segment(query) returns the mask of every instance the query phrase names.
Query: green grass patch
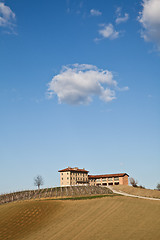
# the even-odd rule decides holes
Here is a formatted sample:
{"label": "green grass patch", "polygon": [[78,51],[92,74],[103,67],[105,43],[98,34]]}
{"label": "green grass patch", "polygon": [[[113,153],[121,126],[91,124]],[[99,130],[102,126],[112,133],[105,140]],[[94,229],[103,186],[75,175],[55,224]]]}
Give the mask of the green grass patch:
{"label": "green grass patch", "polygon": [[48,198],[44,200],[83,200],[90,199],[101,198],[108,197],[121,196],[117,194],[107,194],[105,195],[98,195],[84,196],[69,197],[60,198],[56,198],[52,199]]}

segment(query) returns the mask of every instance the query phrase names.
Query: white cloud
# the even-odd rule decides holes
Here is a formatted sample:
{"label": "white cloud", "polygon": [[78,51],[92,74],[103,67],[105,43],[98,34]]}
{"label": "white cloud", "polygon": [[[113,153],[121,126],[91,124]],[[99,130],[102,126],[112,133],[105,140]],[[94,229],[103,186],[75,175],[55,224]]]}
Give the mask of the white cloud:
{"label": "white cloud", "polygon": [[0,2],[0,27],[8,27],[13,33],[13,29],[15,26],[14,22],[16,17],[14,12],[7,6],[2,2]]}
{"label": "white cloud", "polygon": [[65,66],[59,74],[55,75],[51,81],[48,85],[48,96],[53,98],[53,95],[57,95],[59,103],[65,103],[75,105],[85,104],[89,104],[92,100],[94,96],[98,96],[102,101],[109,102],[116,99],[116,90],[118,89],[117,82],[113,78],[113,73],[107,70],[98,69],[96,66],[87,64],[75,64],[73,65]]}
{"label": "white cloud", "polygon": [[116,15],[117,17],[115,21],[117,25],[118,24],[125,22],[129,19],[129,15],[130,14],[126,13],[124,15],[123,17],[122,15],[121,11],[122,13],[122,8],[120,7],[119,6],[116,10]]}
{"label": "white cloud", "polygon": [[110,22],[109,24],[105,24],[101,25],[103,28],[99,30],[99,34],[103,36],[104,38],[108,38],[112,40],[115,39],[119,37],[119,32],[114,29],[114,27]]}
{"label": "white cloud", "polygon": [[91,9],[90,12],[91,15],[94,16],[98,16],[102,15],[102,12],[98,11],[100,10]]}
{"label": "white cloud", "polygon": [[160,52],[160,0],[143,0],[142,7],[143,5],[143,8],[139,15],[138,19],[139,21],[142,25],[143,29],[141,33],[142,37],[147,41],[152,41],[155,43],[156,43],[158,49]]}
{"label": "white cloud", "polygon": [[119,16],[119,18],[118,16],[115,21],[118,25],[119,24],[123,22],[125,22],[129,19],[129,15],[130,14],[126,13],[125,12],[124,17]]}

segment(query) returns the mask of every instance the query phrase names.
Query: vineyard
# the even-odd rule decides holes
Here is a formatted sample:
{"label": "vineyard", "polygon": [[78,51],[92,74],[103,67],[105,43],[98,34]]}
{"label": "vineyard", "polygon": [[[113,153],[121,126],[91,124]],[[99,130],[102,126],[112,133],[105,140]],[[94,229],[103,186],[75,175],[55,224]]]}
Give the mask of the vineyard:
{"label": "vineyard", "polygon": [[0,195],[0,204],[2,204],[16,201],[23,200],[35,199],[42,198],[60,198],[67,197],[82,196],[99,195],[108,194],[112,194],[112,191],[109,189],[105,187],[93,186],[70,186],[66,187],[62,187],[48,188],[36,190],[31,190],[16,192],[5,194]]}

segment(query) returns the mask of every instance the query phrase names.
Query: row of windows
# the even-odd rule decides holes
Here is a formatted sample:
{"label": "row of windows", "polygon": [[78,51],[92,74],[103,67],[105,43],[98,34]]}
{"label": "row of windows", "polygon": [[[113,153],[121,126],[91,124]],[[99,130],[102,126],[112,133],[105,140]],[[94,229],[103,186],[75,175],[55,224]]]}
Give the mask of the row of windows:
{"label": "row of windows", "polygon": [[[113,181],[114,178],[114,181],[119,181],[119,177],[113,177],[115,178],[109,177],[111,178],[108,178],[108,181]],[[100,182],[101,180],[101,178],[97,179],[91,179],[91,181],[93,181]],[[107,178],[102,178],[102,181],[106,181],[107,179]]]}
{"label": "row of windows", "polygon": [[114,182],[104,183],[100,184],[102,183],[94,183],[91,185],[96,185],[94,186],[98,185],[96,186],[104,185],[108,186],[109,185],[119,185],[119,181],[115,181],[117,182],[112,183]]}
{"label": "row of windows", "polygon": [[81,173],[71,173],[71,175],[75,175],[75,176],[79,175],[85,177],[83,176],[87,176],[87,174]]}
{"label": "row of windows", "polygon": [[[69,177],[67,177],[67,180],[69,180]],[[63,176],[62,179],[63,181]]]}
{"label": "row of windows", "polygon": [[[71,173],[71,175],[75,175],[75,176],[80,175],[84,176],[83,177],[88,175],[84,173]],[[67,172],[67,175],[69,175],[69,172]],[[60,174],[63,175],[63,172]]]}
{"label": "row of windows", "polygon": [[[114,181],[119,181],[119,177],[108,177],[110,178],[102,178],[102,181],[106,181],[108,179],[108,181],[113,181],[114,178]],[[81,173],[71,173],[72,176],[82,175],[83,177],[86,176],[87,177],[87,174]],[[101,178],[97,179],[91,179],[91,181],[101,182]],[[71,177],[71,181],[72,179],[75,180],[76,179],[77,181],[77,177],[75,178],[76,177]],[[82,178],[78,178],[78,180],[82,180]],[[68,175],[69,175],[68,171],[67,174]],[[61,173],[62,175],[64,174],[62,173]],[[66,178],[69,179],[69,177]],[[83,180],[85,180],[84,177]],[[87,180],[87,178],[85,179]],[[63,181],[63,178],[62,179]]]}
{"label": "row of windows", "polygon": [[76,179],[81,180],[87,180],[87,178],[81,178],[77,177],[79,178],[75,177],[71,177],[71,181],[72,179],[75,180],[75,179],[78,180]]}
{"label": "row of windows", "polygon": [[[87,181],[87,177],[85,180],[85,178],[81,178],[77,177],[79,178],[71,177],[71,180],[80,180]],[[69,178],[70,177],[67,177],[67,181]],[[63,181],[63,176],[62,179]]]}

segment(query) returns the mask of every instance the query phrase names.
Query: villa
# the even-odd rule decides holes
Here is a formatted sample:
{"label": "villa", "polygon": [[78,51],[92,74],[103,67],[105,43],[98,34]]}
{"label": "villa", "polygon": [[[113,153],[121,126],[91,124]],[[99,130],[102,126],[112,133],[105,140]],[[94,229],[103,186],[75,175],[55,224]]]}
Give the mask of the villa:
{"label": "villa", "polygon": [[57,171],[60,172],[60,185],[63,186],[67,186],[84,185],[97,186],[120,185],[128,185],[128,179],[129,175],[126,173],[109,174],[99,175],[88,175],[89,171],[85,170],[85,168],[81,169],[77,168],[79,167],[75,167],[73,168],[70,167]]}

